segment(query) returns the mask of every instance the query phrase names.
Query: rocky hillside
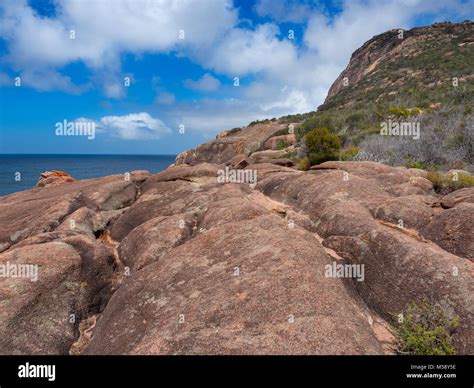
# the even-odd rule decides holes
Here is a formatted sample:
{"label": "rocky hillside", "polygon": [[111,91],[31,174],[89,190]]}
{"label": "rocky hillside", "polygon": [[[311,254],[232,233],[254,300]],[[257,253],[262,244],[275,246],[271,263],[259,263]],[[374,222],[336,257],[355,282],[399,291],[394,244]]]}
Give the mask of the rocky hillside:
{"label": "rocky hillside", "polygon": [[[315,127],[327,127],[341,137],[345,147],[357,146],[361,152],[356,159],[377,161],[393,165],[417,165],[427,168],[472,168],[474,163],[474,75],[473,71],[474,55],[474,22],[467,21],[462,23],[440,23],[404,31],[398,29],[389,31],[374,37],[354,52],[347,67],[332,85],[325,101],[317,111],[301,116],[305,121],[300,132],[300,137]],[[395,122],[420,123],[420,139],[407,136],[380,136],[381,123]]]}
{"label": "rocky hillside", "polygon": [[[321,109],[328,109],[359,101],[372,102],[384,100],[386,102],[397,100],[397,95],[410,94],[412,100],[418,102],[419,105],[431,103],[429,94],[438,94],[442,91],[446,92],[453,86],[452,77],[458,77],[461,86],[472,86],[468,81],[474,78],[472,66],[474,58],[474,22],[467,21],[462,23],[438,23],[431,26],[414,28],[410,30],[394,29],[376,36],[368,41],[352,54],[349,64],[333,84]],[[440,86],[448,87],[440,90]]]}

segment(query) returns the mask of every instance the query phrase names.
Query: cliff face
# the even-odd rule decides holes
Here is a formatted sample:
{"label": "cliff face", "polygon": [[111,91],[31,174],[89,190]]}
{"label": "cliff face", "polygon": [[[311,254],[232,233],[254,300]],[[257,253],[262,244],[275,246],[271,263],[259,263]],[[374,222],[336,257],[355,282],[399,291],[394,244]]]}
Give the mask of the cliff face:
{"label": "cliff face", "polygon": [[[374,100],[379,99],[385,93],[392,91],[399,91],[406,86],[412,87],[417,86],[423,89],[431,82],[451,84],[453,77],[460,78],[462,82],[473,78],[472,65],[474,58],[474,22],[467,21],[462,23],[438,23],[430,26],[404,30],[395,29],[376,36],[368,41],[353,53],[347,67],[334,82],[323,105],[339,106],[357,98],[360,92],[365,92],[375,89],[381,93],[373,96]],[[345,88],[349,89],[344,95],[340,94]],[[336,98],[339,94],[341,99]]]}

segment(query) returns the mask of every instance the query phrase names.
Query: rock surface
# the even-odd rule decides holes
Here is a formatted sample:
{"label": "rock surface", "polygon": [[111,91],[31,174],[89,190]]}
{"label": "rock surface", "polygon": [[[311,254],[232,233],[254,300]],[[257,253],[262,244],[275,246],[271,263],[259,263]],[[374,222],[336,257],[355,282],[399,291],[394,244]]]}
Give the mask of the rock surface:
{"label": "rock surface", "polygon": [[48,171],[41,173],[40,178],[35,187],[44,187],[48,186],[59,185],[69,182],[75,182],[76,180],[68,174],[62,171],[52,170],[54,171]]}
{"label": "rock surface", "polygon": [[[182,153],[176,159],[176,164],[187,164],[194,165],[203,162],[217,163],[218,164],[228,163],[236,156],[241,154],[247,157],[256,152],[265,149],[265,144],[276,136],[287,131],[290,124],[281,124],[277,122],[272,122],[265,124],[259,124],[243,128],[238,132],[231,134],[224,134],[218,137],[214,140]],[[289,136],[290,141],[294,137]]]}
{"label": "rock surface", "polygon": [[[195,160],[190,164],[179,163],[154,176],[142,171],[33,189],[0,198],[0,265],[25,264],[38,265],[38,279],[0,277],[0,347],[3,354],[381,354],[394,353],[393,314],[402,313],[411,302],[427,300],[441,305],[448,313],[461,319],[453,340],[459,354],[474,353],[474,264],[472,260],[473,223],[471,190],[461,190],[439,198],[421,170],[391,167],[371,162],[326,162],[306,172],[268,162],[244,166],[258,175],[255,188],[246,183],[219,183],[217,177],[229,160],[220,158],[218,164]],[[327,268],[339,264],[363,264],[363,278],[328,276]]]}

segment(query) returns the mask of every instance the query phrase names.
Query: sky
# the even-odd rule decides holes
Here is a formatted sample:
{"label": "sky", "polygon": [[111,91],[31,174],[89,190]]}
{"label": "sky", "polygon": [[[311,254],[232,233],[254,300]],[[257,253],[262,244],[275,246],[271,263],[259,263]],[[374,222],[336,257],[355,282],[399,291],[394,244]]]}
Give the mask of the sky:
{"label": "sky", "polygon": [[[221,131],[246,125],[251,121],[316,110],[324,100],[332,83],[347,65],[353,52],[373,36],[391,29],[407,29],[443,21],[457,22],[474,18],[474,0],[299,0],[7,0],[0,0],[0,153],[57,154],[176,154],[213,138]],[[94,136],[80,134],[77,129],[82,122],[94,127]],[[75,135],[65,136],[61,129],[68,126]]]}

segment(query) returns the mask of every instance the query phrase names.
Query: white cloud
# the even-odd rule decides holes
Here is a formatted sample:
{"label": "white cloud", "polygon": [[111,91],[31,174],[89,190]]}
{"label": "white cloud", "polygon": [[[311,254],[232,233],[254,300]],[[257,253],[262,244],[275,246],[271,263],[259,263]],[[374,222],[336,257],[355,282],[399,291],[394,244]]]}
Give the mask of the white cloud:
{"label": "white cloud", "polygon": [[176,98],[174,94],[167,92],[159,92],[155,98],[155,103],[161,105],[168,105],[172,104],[176,102]]}
{"label": "white cloud", "polygon": [[163,135],[172,132],[161,120],[153,118],[147,112],[142,112],[140,113],[130,114],[122,116],[103,116],[96,124],[97,131],[112,137],[116,137],[125,140],[136,140],[159,139]]}
{"label": "white cloud", "polygon": [[[120,84],[120,54],[128,52],[136,53],[181,51],[186,52],[189,48],[209,49],[222,34],[233,27],[237,20],[237,12],[231,6],[230,0],[208,0],[204,6],[201,0],[104,0],[96,1],[70,0],[56,0],[57,10],[55,19],[38,16],[28,5],[27,0],[3,0],[0,6],[0,34],[8,43],[9,53],[5,59],[15,71],[49,71],[75,61],[81,61],[100,75],[94,79],[101,82],[107,95],[114,97],[123,96],[123,91],[111,84]],[[75,39],[70,39],[70,30],[75,31]],[[180,30],[184,31],[185,39],[179,39]]]}
{"label": "white cloud", "polygon": [[210,67],[221,73],[231,76],[241,76],[263,72],[282,73],[288,70],[291,65],[295,65],[297,57],[296,47],[287,39],[280,40],[277,36],[279,33],[279,29],[277,25],[270,23],[266,23],[258,26],[255,30],[249,30],[241,28],[236,28],[232,30],[209,52],[200,52],[199,61],[207,67]]}
{"label": "white cloud", "polygon": [[190,79],[185,80],[184,83],[185,86],[190,89],[206,92],[215,91],[219,88],[221,84],[220,81],[207,72],[199,79],[195,81]]}
{"label": "white cloud", "polygon": [[58,90],[73,94],[79,94],[89,89],[91,84],[77,85],[71,80],[71,78],[51,69],[40,69],[30,68],[20,73],[21,85],[31,87],[43,92]]}

